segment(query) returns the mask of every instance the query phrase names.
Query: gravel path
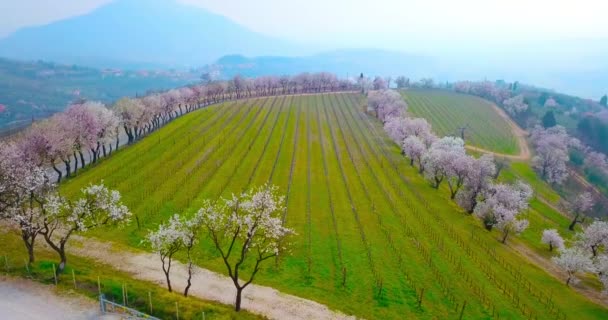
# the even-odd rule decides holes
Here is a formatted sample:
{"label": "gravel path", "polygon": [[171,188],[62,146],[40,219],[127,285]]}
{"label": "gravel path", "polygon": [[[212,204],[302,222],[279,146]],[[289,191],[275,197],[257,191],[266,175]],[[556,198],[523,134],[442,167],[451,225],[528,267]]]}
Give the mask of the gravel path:
{"label": "gravel path", "polygon": [[[280,292],[273,288],[251,284],[243,292],[242,308],[267,317],[271,319],[356,319],[351,316],[347,316],[339,312],[333,311],[326,306],[316,302]],[[155,254],[123,248],[117,249],[109,242],[104,242],[90,238],[75,237],[75,243],[70,249],[73,254],[89,258],[109,265],[118,270],[129,273],[137,279],[155,282],[159,285],[165,287],[165,280],[159,257]],[[195,267],[190,295],[203,299],[216,301],[230,305],[234,303],[236,292],[234,285],[228,277],[199,267]],[[171,281],[173,288],[176,292],[183,291],[187,278],[187,270],[184,264],[174,261],[171,270]]]}
{"label": "gravel path", "polygon": [[94,301],[75,294],[71,295],[59,295],[53,287],[22,279],[3,277],[0,278],[0,319],[23,320],[48,320],[105,319],[111,319],[100,315],[98,304]]}

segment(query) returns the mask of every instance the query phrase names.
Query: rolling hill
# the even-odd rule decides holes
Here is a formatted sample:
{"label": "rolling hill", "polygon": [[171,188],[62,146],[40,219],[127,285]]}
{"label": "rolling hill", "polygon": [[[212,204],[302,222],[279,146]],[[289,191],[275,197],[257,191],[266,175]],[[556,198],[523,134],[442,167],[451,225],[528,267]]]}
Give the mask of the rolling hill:
{"label": "rolling hill", "polygon": [[451,135],[460,137],[462,128],[464,128],[465,140],[470,145],[494,152],[512,155],[519,153],[519,147],[509,125],[492,107],[491,102],[473,96],[438,90],[408,90],[401,92],[409,106],[408,110],[412,115],[428,119],[432,125],[434,132],[442,136]]}
{"label": "rolling hill", "polygon": [[303,72],[319,72],[323,71],[330,72],[344,76],[349,75],[355,77],[362,73],[369,76],[406,74],[410,77],[417,78],[424,77],[435,73],[437,60],[427,56],[411,54],[395,51],[368,49],[343,49],[311,55],[295,57],[277,56],[246,57],[242,55],[231,55],[223,56],[214,63],[202,68],[199,72],[217,72],[222,78],[230,78],[238,74],[250,77],[266,75],[296,74]]}
{"label": "rolling hill", "polygon": [[0,58],[0,104],[6,106],[0,112],[0,129],[19,127],[31,123],[32,119],[40,119],[63,110],[69,102],[78,99],[96,100],[109,103],[122,97],[140,95],[150,90],[162,90],[184,85],[195,81],[198,77],[187,72],[165,71],[158,72],[146,71],[101,70],[92,68],[73,65],[65,65],[42,61],[18,61]]}
{"label": "rolling hill", "polygon": [[[189,214],[196,210],[204,199],[223,196],[269,182],[278,186],[288,199],[284,219],[297,233],[291,255],[284,257],[279,268],[269,263],[259,277],[259,283],[272,286],[282,291],[317,301],[344,312],[366,318],[458,318],[462,311],[465,318],[542,319],[602,319],[607,310],[565,287],[563,283],[523,257],[511,247],[496,241],[497,234],[486,232],[477,220],[462,211],[450,201],[448,193],[435,191],[400,154],[399,148],[384,134],[380,123],[363,112],[366,102],[362,96],[352,93],[297,96],[281,96],[232,101],[199,110],[179,118],[132,146],[122,150],[62,185],[62,191],[69,195],[76,195],[81,187],[104,180],[105,184],[120,191],[126,204],[136,215],[138,223],[123,229],[106,228],[94,233],[96,237],[139,248],[146,233],[174,213]],[[198,249],[197,264],[216,271],[223,271],[222,259],[212,253],[209,243],[203,242]],[[555,222],[542,211],[531,210],[530,220],[551,224],[567,224],[563,217]],[[524,234],[522,242],[537,241],[531,232],[529,240]]]}

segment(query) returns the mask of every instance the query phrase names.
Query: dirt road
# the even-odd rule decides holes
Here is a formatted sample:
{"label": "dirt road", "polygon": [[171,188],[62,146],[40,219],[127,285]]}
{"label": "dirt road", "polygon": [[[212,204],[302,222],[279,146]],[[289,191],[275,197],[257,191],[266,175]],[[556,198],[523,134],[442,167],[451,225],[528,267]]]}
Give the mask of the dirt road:
{"label": "dirt road", "polygon": [[111,319],[100,315],[98,304],[94,301],[75,294],[71,295],[61,295],[57,293],[53,287],[22,279],[3,277],[0,278],[0,319],[23,320],[54,320]]}
{"label": "dirt road", "polygon": [[[267,317],[271,319],[355,319],[335,311],[319,303],[283,293],[273,288],[256,285],[250,285],[243,292],[242,308]],[[88,238],[76,238],[71,252],[109,265],[118,270],[129,273],[136,279],[155,282],[161,286],[165,286],[165,280],[159,257],[155,254],[140,251],[136,251],[122,247],[118,250],[110,243]],[[236,293],[233,283],[228,277],[199,267],[195,267],[190,295],[207,300],[211,300],[230,305],[234,303]],[[185,264],[174,262],[171,269],[171,280],[173,288],[177,292],[182,291],[186,282],[187,270]]]}

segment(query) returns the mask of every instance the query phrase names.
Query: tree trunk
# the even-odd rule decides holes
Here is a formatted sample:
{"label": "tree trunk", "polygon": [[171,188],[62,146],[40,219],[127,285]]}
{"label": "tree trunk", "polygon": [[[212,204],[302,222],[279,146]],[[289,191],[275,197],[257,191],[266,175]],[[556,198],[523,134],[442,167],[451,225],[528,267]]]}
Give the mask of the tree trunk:
{"label": "tree trunk", "polygon": [[507,231],[503,232],[503,236],[501,242],[501,243],[505,244],[509,233],[510,232]]}
{"label": "tree trunk", "polygon": [[569,226],[569,230],[572,231],[574,231],[574,228],[577,222],[578,222],[578,218],[579,216],[577,213]]}
{"label": "tree trunk", "polygon": [[243,288],[241,288],[237,287],[237,292],[235,304],[235,309],[237,312],[240,311],[241,307],[242,294]]}
{"label": "tree trunk", "polygon": [[171,292],[172,292],[172,288],[170,279],[169,272],[164,272],[165,274],[166,279],[167,283],[168,291]]}
{"label": "tree trunk", "polygon": [[97,159],[97,154],[95,150],[93,149],[91,149],[91,151],[93,155],[92,163],[96,163]]}
{"label": "tree trunk", "polygon": [[105,157],[107,157],[107,153],[105,143],[102,147],[103,155]]}
{"label": "tree trunk", "polygon": [[184,296],[187,297],[188,295],[189,290],[191,286],[192,272],[192,263],[190,260],[188,263],[188,273],[187,284],[184,290]]}
{"label": "tree trunk", "polygon": [[70,162],[66,160],[62,161],[64,162],[66,171],[66,178],[69,178],[71,175],[71,169]]}
{"label": "tree trunk", "polygon": [[81,163],[81,168],[84,168],[85,164],[85,161],[83,153],[79,150],[78,152],[80,157]]}
{"label": "tree trunk", "polygon": [[553,247],[552,243],[549,243],[549,247],[550,251],[553,251]]}
{"label": "tree trunk", "polygon": [[35,238],[29,240],[27,236],[22,235],[22,238],[26,247],[28,254],[28,264],[30,265],[34,263],[35,262],[34,247],[35,242]]}
{"label": "tree trunk", "polygon": [[[61,171],[57,168],[54,162],[52,164],[53,171],[54,170],[58,175],[57,183],[59,184],[61,182],[62,176],[63,176]],[[69,166],[68,167],[69,169]]]}
{"label": "tree trunk", "polygon": [[58,275],[62,274],[65,269],[65,267],[67,263],[67,256],[66,256],[64,248],[63,248],[58,252],[60,256],[60,263],[57,269],[56,274]]}
{"label": "tree trunk", "polygon": [[75,162],[74,165],[74,169],[73,171],[75,176],[77,174],[78,166],[78,158],[76,154],[76,151],[74,151],[73,154]]}

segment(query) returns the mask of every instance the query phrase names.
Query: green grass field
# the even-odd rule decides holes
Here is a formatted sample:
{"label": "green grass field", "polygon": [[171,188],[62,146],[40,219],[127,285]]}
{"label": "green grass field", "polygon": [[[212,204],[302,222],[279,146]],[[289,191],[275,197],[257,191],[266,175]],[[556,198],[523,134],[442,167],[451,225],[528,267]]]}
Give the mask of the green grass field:
{"label": "green grass field", "polygon": [[465,134],[465,139],[468,144],[495,152],[506,154],[517,154],[519,151],[516,139],[513,136],[510,128],[506,121],[492,108],[490,102],[477,97],[445,91],[433,90],[408,90],[401,92],[409,106],[408,112],[417,117],[425,118],[432,124],[433,130],[436,134],[443,136],[449,135],[460,136],[460,127],[467,127]]}
{"label": "green grass field", "polygon": [[[258,283],[325,304],[331,308],[369,319],[456,319],[462,311],[465,319],[565,319],[606,319],[608,310],[592,303],[497,241],[498,233],[487,233],[474,218],[463,212],[450,200],[447,190],[435,191],[400,154],[399,149],[384,133],[379,122],[363,113],[365,102],[362,96],[355,94],[325,94],[311,96],[266,98],[227,103],[199,110],[178,119],[134,145],[124,149],[62,185],[63,192],[73,196],[86,184],[103,180],[108,185],[121,191],[125,202],[137,216],[137,222],[124,229],[106,229],[94,232],[93,236],[138,247],[146,233],[175,212],[187,214],[196,210],[203,199],[223,196],[271,181],[287,195],[286,223],[296,230],[292,255],[283,258],[278,268],[272,263],[267,264],[257,279]],[[224,273],[222,261],[205,241],[200,246],[197,264]]]}

